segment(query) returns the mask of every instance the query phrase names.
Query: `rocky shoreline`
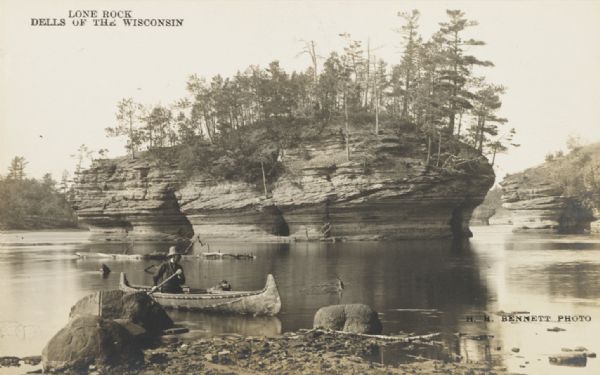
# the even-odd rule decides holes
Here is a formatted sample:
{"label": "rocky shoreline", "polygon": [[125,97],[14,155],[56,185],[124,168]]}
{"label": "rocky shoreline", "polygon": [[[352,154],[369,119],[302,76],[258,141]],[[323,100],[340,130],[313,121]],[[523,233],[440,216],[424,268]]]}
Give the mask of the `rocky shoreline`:
{"label": "rocky shoreline", "polygon": [[[413,337],[396,337],[357,335],[327,330],[301,330],[296,332],[289,332],[277,337],[259,337],[228,334],[207,338],[188,338],[177,335],[165,335],[155,346],[144,351],[144,363],[132,366],[97,367],[93,365],[86,370],[62,370],[50,372],[55,374],[132,375],[163,375],[196,373],[209,374],[401,374],[409,373],[428,374],[507,374],[505,367],[475,362],[463,363],[458,356],[451,354],[441,341],[432,341],[440,335]],[[394,351],[393,361],[384,360],[384,352],[392,346]],[[29,373],[42,373],[40,368]]]}
{"label": "rocky shoreline", "polygon": [[95,292],[81,299],[71,308],[68,323],[49,340],[39,357],[21,358],[10,356],[0,358],[0,367],[22,367],[23,372],[36,373],[113,375],[122,374],[185,374],[189,373],[222,374],[397,374],[408,372],[428,374],[433,373],[500,373],[504,369],[490,367],[493,362],[481,363],[460,363],[464,359],[445,344],[452,341],[438,333],[418,336],[402,335],[390,336],[380,335],[382,328],[377,312],[362,304],[334,305],[322,307],[315,315],[312,329],[261,337],[223,334],[210,337],[200,336],[184,326],[176,326],[161,306],[145,293],[126,293],[116,290]]}
{"label": "rocky shoreline", "polygon": [[[363,335],[337,331],[316,329],[302,329],[295,332],[288,332],[276,337],[243,336],[238,334],[223,334],[208,338],[200,338],[188,335],[164,335],[150,347],[143,350],[144,361],[127,365],[105,366],[90,365],[87,369],[50,370],[44,373],[76,375],[161,375],[198,374],[220,375],[273,374],[442,374],[488,375],[519,374],[508,370],[502,363],[511,356],[523,359],[521,367],[526,373],[528,361],[519,355],[519,348],[501,352],[495,347],[495,360],[468,360],[452,352],[445,343],[447,339],[438,334],[419,336],[391,336]],[[585,367],[588,358],[596,359],[596,354],[582,347],[571,349],[563,348],[561,353],[547,357],[552,365],[574,367]],[[33,374],[43,373],[40,363],[41,356],[19,357],[0,357],[0,369],[21,367],[22,373]],[[471,337],[472,340],[487,340],[486,335],[479,337]]]}
{"label": "rocky shoreline", "polygon": [[[457,362],[444,348],[442,343],[423,339],[395,339],[391,341],[381,338],[350,335],[335,331],[310,330],[286,333],[282,336],[273,338],[232,335],[224,335],[207,339],[200,339],[188,341],[173,337],[164,338],[164,344],[156,349],[146,350],[147,362],[142,368],[130,370],[129,374],[179,374],[193,372],[211,374],[361,374],[446,373],[450,374],[469,373],[476,374],[503,373],[503,368],[491,368],[484,364],[466,364]],[[405,354],[396,358],[403,363],[387,364],[379,362],[384,349],[388,345],[401,346],[400,351]],[[113,369],[105,374],[121,373],[122,369]],[[435,351],[435,359],[427,358]]]}

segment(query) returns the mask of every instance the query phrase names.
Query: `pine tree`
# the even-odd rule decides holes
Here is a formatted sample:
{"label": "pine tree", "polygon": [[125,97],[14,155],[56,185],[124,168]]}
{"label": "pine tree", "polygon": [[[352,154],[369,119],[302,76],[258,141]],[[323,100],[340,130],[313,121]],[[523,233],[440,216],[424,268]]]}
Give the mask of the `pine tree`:
{"label": "pine tree", "polygon": [[399,68],[399,74],[403,80],[401,92],[402,96],[402,102],[401,119],[408,120],[409,116],[409,105],[411,104],[415,94],[415,83],[418,72],[417,69],[417,63],[419,48],[422,40],[418,34],[418,22],[420,15],[419,11],[415,9],[411,13],[399,12],[397,15],[404,19],[404,24],[401,28],[400,32],[404,41],[404,49],[402,59]]}
{"label": "pine tree", "polygon": [[445,61],[445,69],[442,76],[442,80],[448,92],[448,101],[447,105],[448,115],[448,132],[454,135],[456,114],[462,109],[468,109],[472,108],[471,100],[474,94],[465,89],[465,85],[471,76],[472,66],[493,66],[492,62],[480,60],[473,56],[465,54],[468,47],[485,45],[485,42],[472,39],[463,40],[463,34],[466,29],[477,25],[477,21],[471,21],[465,18],[465,13],[459,10],[447,10],[446,12],[449,18],[447,22],[440,23],[441,28],[434,37],[441,43],[443,50],[443,54]]}
{"label": "pine tree", "polygon": [[117,113],[116,111],[117,126],[113,127],[107,127],[105,130],[108,136],[114,137],[119,136],[127,136],[127,143],[126,148],[131,154],[132,158],[135,158],[135,154],[142,142],[142,135],[138,127],[138,123],[142,114],[142,108],[141,104],[135,103],[132,98],[123,98],[117,104]]}
{"label": "pine tree", "polygon": [[7,179],[20,181],[24,180],[25,176],[25,168],[28,163],[23,156],[15,156],[11,161],[9,166]]}

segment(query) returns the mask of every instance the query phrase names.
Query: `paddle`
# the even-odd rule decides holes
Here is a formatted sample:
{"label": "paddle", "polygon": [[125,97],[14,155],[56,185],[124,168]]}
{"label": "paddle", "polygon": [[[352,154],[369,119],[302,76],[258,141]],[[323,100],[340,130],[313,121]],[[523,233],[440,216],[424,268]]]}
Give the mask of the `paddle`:
{"label": "paddle", "polygon": [[[181,253],[183,254],[187,254],[190,249],[191,249],[195,242],[196,241],[191,241],[187,248]],[[200,238],[198,234],[196,237],[196,239],[202,246],[202,241],[200,241]]]}
{"label": "paddle", "polygon": [[184,272],[180,269],[179,268],[176,272],[163,281],[158,285],[152,288],[147,294],[150,295],[160,289],[163,285],[176,276],[177,276],[183,273]]}

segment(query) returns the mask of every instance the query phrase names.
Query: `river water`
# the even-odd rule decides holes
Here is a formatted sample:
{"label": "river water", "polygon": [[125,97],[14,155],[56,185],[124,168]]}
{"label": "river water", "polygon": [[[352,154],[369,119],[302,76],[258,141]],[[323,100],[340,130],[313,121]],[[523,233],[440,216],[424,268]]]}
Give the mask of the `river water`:
{"label": "river water", "polygon": [[[455,243],[449,240],[381,242],[302,243],[282,244],[211,243],[210,251],[256,254],[255,260],[221,260],[185,259],[182,263],[190,287],[211,287],[226,278],[236,290],[262,289],[268,272],[275,276],[282,299],[282,312],[275,318],[227,317],[188,312],[169,312],[175,321],[190,328],[189,335],[204,336],[230,332],[253,335],[274,335],[301,328],[311,328],[314,314],[320,306],[341,303],[365,303],[378,310],[386,334],[404,333],[425,334],[435,332],[443,332],[452,349],[466,361],[481,360],[505,367],[514,372],[536,374],[600,374],[599,359],[590,358],[585,367],[556,366],[549,363],[548,356],[579,345],[600,353],[600,237],[585,235],[513,234],[507,226],[473,227],[474,236],[470,241]],[[91,243],[87,241],[88,232],[41,231],[37,232],[4,232],[0,234],[0,355],[38,355],[45,344],[67,321],[70,308],[77,300],[94,291],[118,288],[119,272],[125,272],[133,284],[151,284],[151,276],[143,270],[159,262],[78,258],[75,252],[149,253],[167,248],[169,244],[127,243]],[[502,322],[501,311],[550,316],[552,322],[516,323]],[[104,279],[98,270],[103,262],[113,271]],[[391,352],[382,353],[382,361],[393,364],[395,355]],[[582,322],[557,321],[561,316],[589,320]],[[559,332],[546,331],[554,326],[566,329]],[[473,336],[488,335],[482,340],[474,340]],[[338,279],[343,282],[344,288],[340,291]]]}

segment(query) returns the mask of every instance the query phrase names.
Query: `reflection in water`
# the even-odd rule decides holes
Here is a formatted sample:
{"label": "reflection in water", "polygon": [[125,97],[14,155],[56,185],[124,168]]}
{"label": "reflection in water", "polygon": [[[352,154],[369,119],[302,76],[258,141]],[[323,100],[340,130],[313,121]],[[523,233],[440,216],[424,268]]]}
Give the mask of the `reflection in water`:
{"label": "reflection in water", "polygon": [[[454,243],[447,240],[423,241],[263,244],[211,243],[211,250],[234,253],[251,252],[258,256],[252,260],[186,258],[182,261],[188,285],[197,288],[211,287],[226,278],[236,290],[254,290],[263,288],[268,273],[274,274],[282,299],[282,310],[277,318],[227,317],[187,312],[169,312],[179,324],[184,324],[191,329],[190,335],[206,336],[234,332],[253,335],[275,335],[288,331],[311,327],[316,310],[325,305],[344,303],[365,303],[379,311],[385,333],[404,333],[425,334],[441,331],[451,352],[467,360],[498,364],[502,357],[510,371],[536,373],[561,373],[562,367],[549,365],[548,356],[559,352],[562,347],[586,346],[593,351],[600,352],[600,344],[590,332],[600,332],[600,238],[589,236],[566,236],[513,234],[503,229],[478,227],[471,241]],[[160,262],[148,260],[76,259],[75,252],[97,252],[127,254],[148,254],[166,250],[170,244],[142,243],[86,243],[87,232],[13,232],[0,235],[0,274],[4,275],[4,287],[0,289],[0,355],[27,355],[39,353],[49,338],[66,323],[70,307],[79,299],[93,291],[117,288],[120,272],[125,272],[133,284],[151,284],[151,275],[143,270]],[[583,314],[592,315],[592,322],[584,324],[532,323],[505,323],[495,313],[501,311],[527,311],[543,315]],[[401,348],[389,347],[378,352],[379,360],[389,362],[400,356]],[[582,371],[600,372],[598,361],[590,360]],[[468,316],[490,317],[490,321],[468,322]],[[99,269],[103,263],[112,270],[104,279]],[[557,325],[566,330],[558,333],[546,330]],[[337,283],[338,279],[343,282],[343,292]],[[193,253],[205,251],[197,246]],[[519,353],[511,352],[512,347],[520,349]]]}
{"label": "reflection in water", "polygon": [[179,324],[187,326],[191,331],[186,337],[205,337],[218,334],[229,333],[236,333],[249,336],[264,336],[271,337],[280,335],[282,332],[282,324],[278,317],[260,317],[210,314],[197,312],[173,311],[169,311],[169,315]]}
{"label": "reflection in water", "polygon": [[[580,263],[574,262],[572,263],[562,263],[547,265],[537,272],[538,277],[543,277],[547,282],[548,293],[555,297],[571,297],[585,299],[600,299],[600,289],[597,283],[600,278],[600,263]],[[595,284],[597,287],[589,287]]]}

